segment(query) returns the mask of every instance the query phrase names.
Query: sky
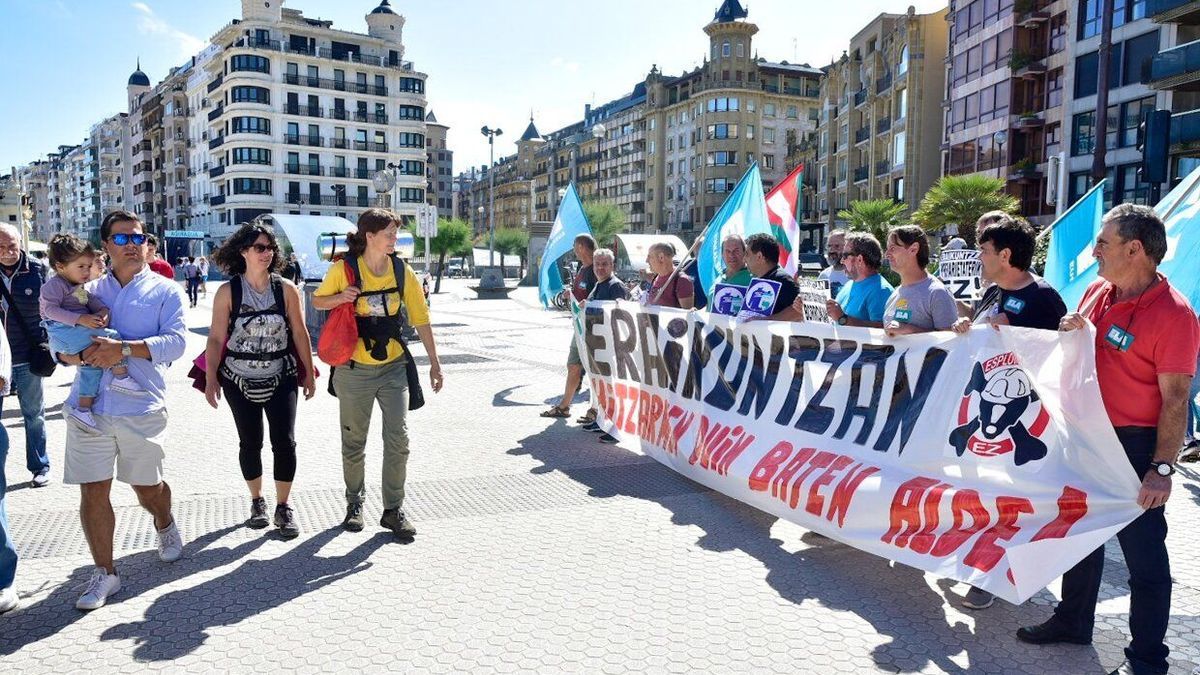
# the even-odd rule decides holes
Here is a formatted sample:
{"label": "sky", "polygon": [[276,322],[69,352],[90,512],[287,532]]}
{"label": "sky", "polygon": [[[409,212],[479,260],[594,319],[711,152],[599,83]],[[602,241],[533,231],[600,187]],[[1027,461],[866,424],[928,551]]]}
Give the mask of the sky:
{"label": "sky", "polygon": [[[487,140],[478,131],[483,125],[504,130],[495,147],[496,157],[511,154],[532,113],[539,130],[545,134],[581,119],[585,103],[601,104],[628,94],[655,64],[669,77],[697,67],[708,50],[704,28],[720,4],[719,0],[609,0],[603,4],[571,0],[391,0],[392,7],[406,18],[404,34],[405,58],[428,75],[427,101],[441,123],[448,124],[455,173],[488,162]],[[138,60],[154,84],[199,51],[215,32],[241,13],[241,3],[235,0],[0,0],[0,46],[6,56],[5,91],[0,109],[0,173],[44,156],[61,144],[79,143],[94,122],[125,110],[125,85]],[[767,60],[825,66],[845,50],[851,37],[882,12],[903,13],[913,4],[919,13],[944,9],[947,0],[754,0],[748,3],[749,20],[759,25],[753,48]],[[379,0],[285,0],[285,7],[301,10],[306,16],[332,20],[335,28],[366,33],[365,16]]]}

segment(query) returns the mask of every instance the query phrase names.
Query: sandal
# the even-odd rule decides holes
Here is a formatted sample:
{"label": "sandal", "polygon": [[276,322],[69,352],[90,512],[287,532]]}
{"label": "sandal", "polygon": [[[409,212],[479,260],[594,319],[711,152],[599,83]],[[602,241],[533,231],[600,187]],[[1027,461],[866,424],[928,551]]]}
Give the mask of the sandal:
{"label": "sandal", "polygon": [[546,418],[564,418],[569,417],[570,413],[569,407],[558,406],[554,406],[549,409],[540,413],[540,416]]}
{"label": "sandal", "polygon": [[590,424],[595,422],[597,415],[597,410],[593,408],[588,410],[584,415],[576,419],[577,423],[584,425]]}

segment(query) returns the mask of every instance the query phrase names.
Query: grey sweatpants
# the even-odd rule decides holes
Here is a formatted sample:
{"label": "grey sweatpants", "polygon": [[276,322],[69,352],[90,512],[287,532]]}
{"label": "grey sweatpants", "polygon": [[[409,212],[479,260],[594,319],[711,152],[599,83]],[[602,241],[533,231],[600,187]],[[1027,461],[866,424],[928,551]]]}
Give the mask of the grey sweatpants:
{"label": "grey sweatpants", "polygon": [[367,365],[356,363],[351,366],[338,367],[334,373],[334,387],[339,401],[341,428],[343,470],[347,502],[361,504],[365,495],[365,447],[374,403],[378,401],[382,415],[383,456],[382,471],[382,487],[383,505],[385,509],[402,508],[409,447],[406,419],[408,399],[405,356],[395,361],[381,365]]}

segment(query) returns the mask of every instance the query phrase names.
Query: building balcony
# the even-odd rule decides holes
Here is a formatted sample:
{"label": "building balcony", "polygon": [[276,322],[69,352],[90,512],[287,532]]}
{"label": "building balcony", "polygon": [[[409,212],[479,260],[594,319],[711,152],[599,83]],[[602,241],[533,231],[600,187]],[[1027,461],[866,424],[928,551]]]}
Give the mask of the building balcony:
{"label": "building balcony", "polygon": [[375,205],[382,205],[383,201],[379,198],[339,195],[317,195],[297,193],[286,193],[284,203],[298,205],[327,206],[335,206],[361,208],[365,208]]}
{"label": "building balcony", "polygon": [[209,112],[207,118],[209,122],[216,120],[223,112],[224,108],[223,104],[221,104],[216,106],[213,110]]}
{"label": "building balcony", "polygon": [[328,144],[330,148],[341,149],[347,149],[350,147],[351,141],[345,138],[330,138]]}
{"label": "building balcony", "polygon": [[324,175],[324,168],[318,165],[302,164],[285,164],[285,173],[297,175],[320,176]]}
{"label": "building balcony", "polygon": [[1044,56],[1033,52],[1014,51],[1009,61],[1009,65],[1014,77],[1025,79],[1034,79],[1040,77],[1044,77],[1047,71],[1047,67]]}
{"label": "building balcony", "polygon": [[883,133],[887,131],[891,128],[891,121],[890,117],[886,117],[877,121],[876,126],[876,133]]}
{"label": "building balcony", "polygon": [[886,176],[890,170],[890,162],[886,160],[875,163],[875,175],[878,177]]}
{"label": "building balcony", "polygon": [[1200,1],[1194,0],[1146,0],[1146,15],[1159,23],[1175,23],[1187,25],[1195,25],[1200,24]]}
{"label": "building balcony", "polygon": [[1045,121],[1040,114],[1032,113],[1025,113],[1012,120],[1010,124],[1014,129],[1025,131],[1031,131],[1044,127]]}
{"label": "building balcony", "polygon": [[854,135],[855,143],[856,145],[868,141],[871,137],[871,129],[869,125],[856,130]]}
{"label": "building balcony", "polygon": [[226,199],[226,195],[215,195],[210,198],[206,199],[210,206],[218,206],[224,204]]}
{"label": "building balcony", "polygon": [[207,85],[207,93],[211,93],[219,87],[223,82],[224,77],[223,74],[217,76],[214,80]]}
{"label": "building balcony", "polygon": [[284,83],[292,85],[377,96],[388,96],[388,88],[384,86],[378,86],[355,82],[349,82],[344,80],[330,79],[289,73],[284,75]]}
{"label": "building balcony", "polygon": [[853,103],[855,107],[862,105],[867,101],[868,91],[866,87],[864,87],[854,94],[853,99]]}
{"label": "building balcony", "polygon": [[1200,109],[1172,115],[1170,131],[1170,146],[1178,146],[1200,142]]}
{"label": "building balcony", "polygon": [[1008,180],[1023,183],[1034,183],[1039,181],[1042,177],[1042,173],[1038,166],[1033,160],[1026,159],[1018,162],[1009,167],[1007,171],[1008,175]]}
{"label": "building balcony", "polygon": [[855,183],[866,181],[869,177],[869,167],[864,166],[855,169],[853,173],[853,179]]}
{"label": "building balcony", "polygon": [[376,124],[388,124],[388,115],[385,113],[370,113],[359,111],[355,111],[352,116],[353,120],[359,122],[364,122]]}
{"label": "building balcony", "polygon": [[881,94],[891,87],[893,80],[893,76],[889,73],[877,80],[875,87],[876,94]]}
{"label": "building balcony", "polygon": [[286,104],[283,110],[285,114],[320,118],[324,116],[324,109],[316,106],[305,106]]}
{"label": "building balcony", "polygon": [[355,150],[378,152],[388,152],[388,147],[387,143],[360,141],[354,141],[353,146]]}
{"label": "building balcony", "polygon": [[320,136],[312,135],[297,135],[285,134],[284,139],[285,144],[292,145],[299,145],[313,147],[324,147],[324,143],[325,139]]}
{"label": "building balcony", "polygon": [[223,174],[226,168],[225,165],[218,165],[211,168],[208,173],[210,178],[215,178]]}
{"label": "building balcony", "polygon": [[1177,91],[1200,91],[1200,39],[1163,51],[1155,56],[1149,61],[1148,72],[1143,73],[1143,82],[1155,89]]}
{"label": "building balcony", "polygon": [[216,148],[220,146],[224,143],[225,139],[225,135],[221,135],[215,137],[210,140],[208,146],[210,150]]}

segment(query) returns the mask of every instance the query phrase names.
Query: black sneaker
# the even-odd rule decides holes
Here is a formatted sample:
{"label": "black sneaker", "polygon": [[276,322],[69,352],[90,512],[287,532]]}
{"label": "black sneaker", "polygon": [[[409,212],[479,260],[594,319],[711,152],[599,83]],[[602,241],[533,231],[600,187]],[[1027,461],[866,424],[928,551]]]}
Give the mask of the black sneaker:
{"label": "black sneaker", "polygon": [[298,526],[296,524],[294,511],[288,504],[278,504],[275,511],[274,518],[274,523],[280,534],[285,539],[291,539],[296,538],[299,534]]}
{"label": "black sneaker", "polygon": [[252,499],[251,508],[251,514],[246,524],[250,529],[262,529],[268,527],[269,523],[267,513],[267,506],[265,498],[260,497]]}
{"label": "black sneaker", "polygon": [[601,443],[610,444],[618,444],[618,439],[612,435],[607,433],[602,433],[598,439]]}
{"label": "black sneaker", "polygon": [[362,510],[362,505],[359,503],[352,503],[347,505],[347,513],[343,523],[343,528],[352,532],[358,532],[363,530],[364,526],[364,522]]}
{"label": "black sneaker", "polygon": [[399,538],[406,539],[412,539],[416,534],[416,529],[402,511],[398,509],[387,509],[383,511],[380,523],[382,527],[389,529]]}
{"label": "black sneaker", "polygon": [[1090,635],[1084,636],[1070,632],[1053,618],[1039,625],[1023,627],[1018,629],[1016,636],[1020,641],[1032,644],[1043,644],[1066,643],[1084,645],[1092,645],[1092,639]]}
{"label": "black sneaker", "polygon": [[594,421],[589,423],[581,425],[581,429],[591,432],[601,432],[602,430],[598,423],[594,422]]}

